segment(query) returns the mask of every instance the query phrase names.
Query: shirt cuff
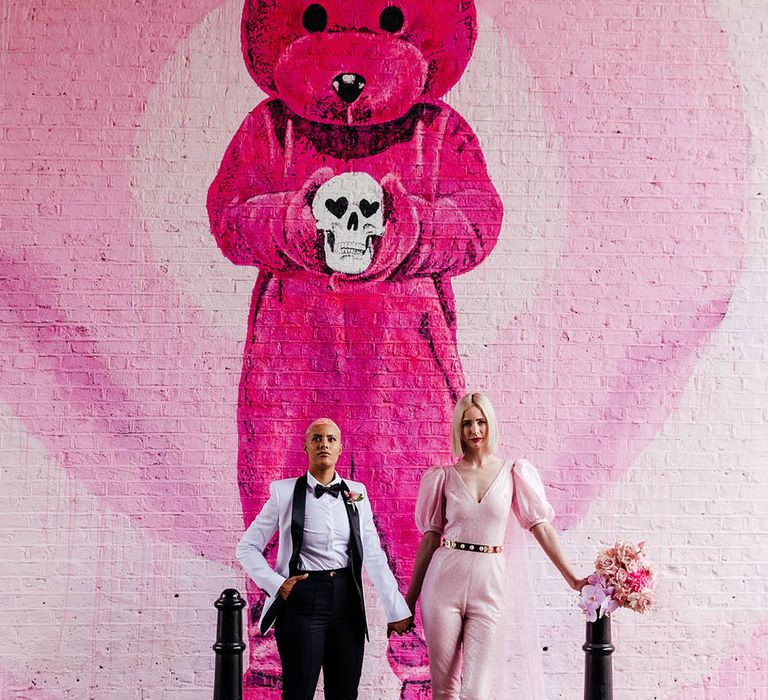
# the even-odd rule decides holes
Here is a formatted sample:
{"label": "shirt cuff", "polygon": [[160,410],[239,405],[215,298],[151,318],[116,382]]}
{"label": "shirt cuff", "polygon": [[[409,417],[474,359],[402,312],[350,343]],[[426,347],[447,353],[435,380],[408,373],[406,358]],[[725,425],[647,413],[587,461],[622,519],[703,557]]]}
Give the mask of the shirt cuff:
{"label": "shirt cuff", "polygon": [[279,590],[283,584],[287,579],[276,573],[271,575],[267,586],[263,587],[263,589],[267,595],[271,598],[275,598],[278,594]]}
{"label": "shirt cuff", "polygon": [[400,595],[396,601],[394,609],[387,615],[387,623],[394,623],[405,619],[411,617],[411,612],[404,598]]}

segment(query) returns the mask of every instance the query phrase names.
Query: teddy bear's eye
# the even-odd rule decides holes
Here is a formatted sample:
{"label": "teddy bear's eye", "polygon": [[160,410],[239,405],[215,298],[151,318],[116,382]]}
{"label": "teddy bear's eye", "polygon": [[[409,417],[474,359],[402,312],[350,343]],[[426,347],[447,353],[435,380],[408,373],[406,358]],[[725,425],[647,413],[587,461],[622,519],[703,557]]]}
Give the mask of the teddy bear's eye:
{"label": "teddy bear's eye", "polygon": [[396,6],[389,6],[383,10],[380,16],[380,27],[385,31],[393,33],[398,32],[403,27],[404,21],[404,16],[402,11]]}
{"label": "teddy bear's eye", "polygon": [[323,31],[326,27],[328,18],[327,13],[323,6],[319,4],[311,4],[304,12],[302,19],[303,26],[308,31],[314,33]]}

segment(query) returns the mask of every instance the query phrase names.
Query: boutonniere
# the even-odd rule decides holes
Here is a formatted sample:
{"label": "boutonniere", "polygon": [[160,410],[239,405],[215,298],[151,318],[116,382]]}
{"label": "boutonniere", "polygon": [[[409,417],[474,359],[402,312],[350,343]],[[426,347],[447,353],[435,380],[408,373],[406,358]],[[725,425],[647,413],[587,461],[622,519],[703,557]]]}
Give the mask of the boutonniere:
{"label": "boutonniere", "polygon": [[349,491],[345,491],[343,494],[346,501],[348,503],[356,510],[356,504],[364,499],[364,495],[361,493]]}

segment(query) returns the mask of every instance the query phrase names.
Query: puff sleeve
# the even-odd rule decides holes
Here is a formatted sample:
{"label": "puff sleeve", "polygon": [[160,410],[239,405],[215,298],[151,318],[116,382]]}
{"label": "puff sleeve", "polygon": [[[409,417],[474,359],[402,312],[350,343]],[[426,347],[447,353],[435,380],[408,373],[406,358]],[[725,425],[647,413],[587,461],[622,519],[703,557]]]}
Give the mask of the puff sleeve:
{"label": "puff sleeve", "polygon": [[536,525],[545,521],[551,521],[554,517],[555,513],[553,508],[547,500],[543,483],[538,472],[532,463],[524,459],[520,459],[514,463],[512,472],[513,476],[514,489],[512,505],[514,513],[522,528],[529,530]]}
{"label": "puff sleeve", "polygon": [[415,519],[418,530],[423,534],[429,531],[434,531],[442,534],[445,526],[445,498],[444,494],[445,472],[444,467],[434,467],[423,474],[419,488],[415,511]]}

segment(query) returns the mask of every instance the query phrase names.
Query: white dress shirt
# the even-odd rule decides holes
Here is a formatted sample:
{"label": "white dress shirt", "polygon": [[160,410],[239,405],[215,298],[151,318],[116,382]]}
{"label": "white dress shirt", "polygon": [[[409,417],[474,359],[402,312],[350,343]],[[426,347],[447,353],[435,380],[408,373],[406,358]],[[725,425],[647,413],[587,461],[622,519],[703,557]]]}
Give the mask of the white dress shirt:
{"label": "white dress shirt", "polygon": [[[306,571],[313,571],[343,568],[349,565],[350,524],[342,494],[335,498],[329,494],[323,494],[319,499],[314,496],[314,489],[320,482],[308,472],[307,477],[307,492],[305,508],[304,533],[299,563],[299,569]],[[341,483],[341,479],[337,473],[327,486]]]}

